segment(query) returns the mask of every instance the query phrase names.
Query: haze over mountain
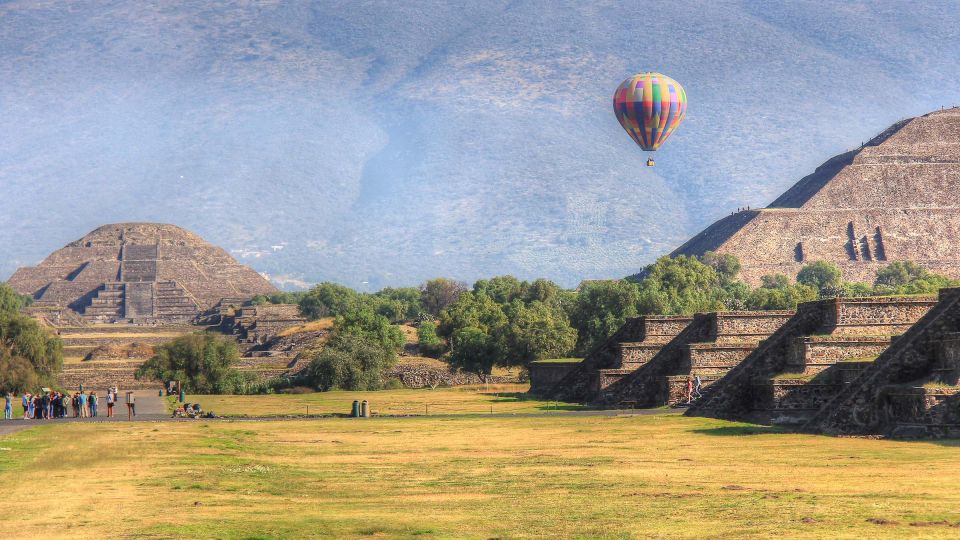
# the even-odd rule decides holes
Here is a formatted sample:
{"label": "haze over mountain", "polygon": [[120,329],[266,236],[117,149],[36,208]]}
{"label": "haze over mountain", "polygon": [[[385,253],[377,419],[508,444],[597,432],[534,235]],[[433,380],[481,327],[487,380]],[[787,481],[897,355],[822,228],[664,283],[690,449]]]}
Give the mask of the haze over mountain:
{"label": "haze over mountain", "polygon": [[[960,10],[956,3],[582,2],[495,1],[473,2],[66,2],[0,0],[0,279],[106,222],[159,221],[189,228],[284,285],[331,280],[366,289],[413,284],[438,274],[468,280],[507,272],[525,278],[544,276],[572,286],[582,279],[627,276],[738,206],[762,206],[832,155],[858,145],[897,120],[960,102]],[[663,71],[684,84],[689,98],[688,116],[651,167],[611,114],[610,95],[623,78],[645,69]]]}

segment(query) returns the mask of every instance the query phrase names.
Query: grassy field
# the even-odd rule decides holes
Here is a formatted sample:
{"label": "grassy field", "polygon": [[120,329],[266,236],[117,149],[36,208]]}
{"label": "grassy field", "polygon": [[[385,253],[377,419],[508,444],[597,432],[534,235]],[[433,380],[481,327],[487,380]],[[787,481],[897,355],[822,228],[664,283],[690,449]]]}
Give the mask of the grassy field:
{"label": "grassy field", "polygon": [[580,410],[582,406],[573,404],[539,401],[524,395],[530,385],[512,384],[493,384],[424,390],[405,389],[371,392],[336,391],[294,395],[284,394],[245,396],[221,395],[188,395],[186,401],[191,403],[199,402],[205,410],[224,416],[342,415],[350,413],[353,400],[368,400],[373,415],[434,415],[547,412],[551,411]]}
{"label": "grassy field", "polygon": [[329,419],[316,421],[81,424],[38,427],[0,438],[0,481],[8,504],[0,505],[3,538],[69,537],[74,538],[605,538],[770,538],[957,537],[960,511],[958,443],[899,442],[787,434],[733,423],[665,414],[635,417],[559,416],[502,418],[468,417],[385,419]]}

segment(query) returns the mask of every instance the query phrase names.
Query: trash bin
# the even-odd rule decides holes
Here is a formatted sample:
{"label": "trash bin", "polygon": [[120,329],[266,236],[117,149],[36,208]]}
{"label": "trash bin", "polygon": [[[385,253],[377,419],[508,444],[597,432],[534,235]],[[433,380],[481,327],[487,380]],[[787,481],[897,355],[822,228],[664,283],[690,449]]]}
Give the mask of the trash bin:
{"label": "trash bin", "polygon": [[355,418],[360,416],[360,404],[359,400],[354,400],[352,406],[351,414],[350,416]]}
{"label": "trash bin", "polygon": [[370,415],[369,404],[367,400],[363,400],[361,406],[361,416],[364,418],[370,418]]}

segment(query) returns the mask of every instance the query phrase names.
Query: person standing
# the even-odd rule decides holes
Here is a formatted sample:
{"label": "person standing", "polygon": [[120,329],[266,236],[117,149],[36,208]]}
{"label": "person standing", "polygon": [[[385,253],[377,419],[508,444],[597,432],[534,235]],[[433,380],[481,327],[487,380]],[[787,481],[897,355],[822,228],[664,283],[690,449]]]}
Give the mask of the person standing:
{"label": "person standing", "polygon": [[697,373],[694,377],[693,386],[693,396],[698,399],[702,397],[701,388],[702,390],[702,383],[701,379]]}
{"label": "person standing", "polygon": [[113,412],[115,397],[111,390],[109,390],[106,397],[107,409],[107,417],[109,418],[113,417]]}
{"label": "person standing", "polygon": [[29,418],[28,413],[29,409],[30,397],[30,393],[24,393],[22,396],[22,409],[24,414],[23,419],[25,420]]}
{"label": "person standing", "polygon": [[4,398],[5,403],[4,406],[4,420],[12,420],[12,407],[13,397],[10,392],[6,392]]}
{"label": "person standing", "polygon": [[35,408],[35,400],[32,395],[27,401],[27,408],[25,409],[26,413],[25,418],[32,419],[34,418]]}
{"label": "person standing", "polygon": [[97,404],[98,399],[96,393],[93,391],[91,391],[89,397],[89,405],[90,409],[91,417],[97,417],[97,408],[98,402]]}
{"label": "person standing", "polygon": [[693,389],[693,383],[690,377],[687,377],[686,383],[687,399],[687,403],[688,405],[692,403]]}
{"label": "person standing", "polygon": [[126,395],[126,403],[128,411],[128,420],[132,420],[135,415],[135,397],[134,392],[128,390],[125,395]]}
{"label": "person standing", "polygon": [[40,413],[39,417],[42,419],[50,419],[48,414],[50,403],[50,398],[48,394],[44,393],[40,400]]}

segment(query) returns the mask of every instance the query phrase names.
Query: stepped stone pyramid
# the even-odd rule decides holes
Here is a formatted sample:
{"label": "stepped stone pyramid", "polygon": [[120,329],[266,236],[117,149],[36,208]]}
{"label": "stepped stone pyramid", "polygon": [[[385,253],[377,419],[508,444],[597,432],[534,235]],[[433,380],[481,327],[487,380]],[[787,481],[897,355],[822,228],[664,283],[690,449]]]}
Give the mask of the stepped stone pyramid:
{"label": "stepped stone pyramid", "polygon": [[960,243],[954,241],[960,233],[960,148],[960,108],[953,108],[902,121],[892,126],[860,148],[834,157],[792,187],[766,208],[738,212],[718,221],[675,250],[671,255],[701,255],[707,251],[734,254],[742,263],[741,278],[756,286],[763,275],[777,273],[793,277],[805,263],[821,260],[831,261],[839,265],[848,281],[872,282],[878,269],[893,261],[914,261],[934,272],[960,278]]}
{"label": "stepped stone pyramid", "polygon": [[18,269],[7,283],[22,294],[32,295],[38,308],[71,309],[92,322],[157,322],[190,320],[200,312],[213,307],[223,298],[249,298],[257,294],[268,294],[277,290],[254,270],[240,264],[222,249],[208,243],[195,234],[174,225],[146,223],[107,224],[50,255],[38,266]]}

